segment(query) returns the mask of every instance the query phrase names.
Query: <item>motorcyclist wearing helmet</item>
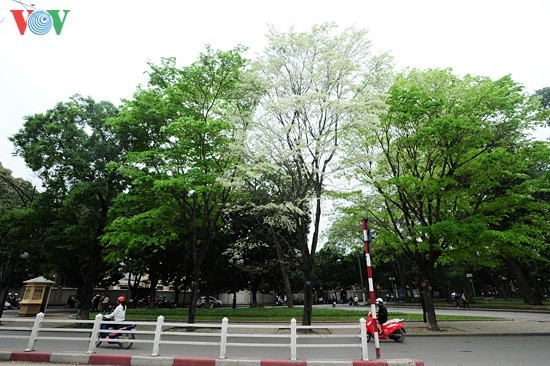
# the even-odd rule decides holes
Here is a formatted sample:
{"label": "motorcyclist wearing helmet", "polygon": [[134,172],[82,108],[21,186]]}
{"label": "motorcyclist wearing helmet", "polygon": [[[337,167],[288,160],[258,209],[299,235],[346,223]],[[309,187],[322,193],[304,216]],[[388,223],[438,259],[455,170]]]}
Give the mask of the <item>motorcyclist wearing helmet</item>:
{"label": "motorcyclist wearing helmet", "polygon": [[383,328],[380,326],[387,322],[388,318],[388,312],[386,307],[384,306],[382,298],[377,298],[374,303],[378,306],[377,317],[379,333],[381,333]]}
{"label": "motorcyclist wearing helmet", "polygon": [[[124,295],[117,298],[118,302],[117,306],[112,313],[105,316],[106,319],[112,319],[117,322],[120,322],[125,321],[126,304]],[[120,327],[124,325],[116,325]]]}

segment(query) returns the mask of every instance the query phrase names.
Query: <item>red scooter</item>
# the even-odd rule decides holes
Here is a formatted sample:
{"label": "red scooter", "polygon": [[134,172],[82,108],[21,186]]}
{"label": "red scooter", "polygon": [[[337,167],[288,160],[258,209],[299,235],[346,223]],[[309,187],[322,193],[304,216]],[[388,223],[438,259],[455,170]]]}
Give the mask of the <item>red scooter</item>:
{"label": "red scooter", "polygon": [[[405,338],[406,332],[403,326],[402,321],[404,319],[391,319],[382,325],[382,332],[378,334],[378,339],[391,339],[398,343],[402,343]],[[368,317],[366,324],[367,336],[367,341],[374,337],[374,331],[378,332],[378,327],[372,316],[370,311]]]}

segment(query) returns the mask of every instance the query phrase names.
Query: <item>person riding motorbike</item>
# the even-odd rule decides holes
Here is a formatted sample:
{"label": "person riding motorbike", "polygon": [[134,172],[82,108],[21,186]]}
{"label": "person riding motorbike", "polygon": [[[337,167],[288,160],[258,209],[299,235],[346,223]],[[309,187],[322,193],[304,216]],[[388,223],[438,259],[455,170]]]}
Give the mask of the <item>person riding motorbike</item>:
{"label": "person riding motorbike", "polygon": [[[112,319],[117,322],[120,322],[125,321],[125,314],[127,306],[126,305],[125,298],[124,296],[120,296],[117,300],[118,300],[118,304],[117,306],[111,314],[105,315],[106,320],[107,319]],[[113,329],[118,329],[124,326],[125,325],[119,324],[113,324]]]}
{"label": "person riding motorbike", "polygon": [[381,325],[387,322],[388,318],[388,312],[386,307],[384,306],[382,298],[377,298],[374,303],[378,306],[377,317],[379,333],[382,333],[382,329]]}

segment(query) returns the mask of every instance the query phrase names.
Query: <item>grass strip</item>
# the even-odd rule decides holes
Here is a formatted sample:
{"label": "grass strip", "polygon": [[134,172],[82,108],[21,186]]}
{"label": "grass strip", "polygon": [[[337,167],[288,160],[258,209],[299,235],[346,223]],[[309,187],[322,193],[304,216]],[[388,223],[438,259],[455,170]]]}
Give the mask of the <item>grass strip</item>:
{"label": "grass strip", "polygon": [[[213,321],[220,322],[226,316],[230,322],[289,322],[293,317],[300,323],[303,313],[303,308],[299,307],[293,308],[238,308],[234,309],[227,307],[222,308],[208,309],[197,308],[196,319],[197,322],[204,321]],[[313,308],[312,317],[312,323],[327,322],[336,322],[351,323],[358,322],[361,317],[366,318],[370,309],[360,310],[345,310],[335,309]],[[162,315],[168,321],[186,321],[188,316],[188,308],[177,308],[175,309],[128,309],[126,315],[126,320],[156,320],[158,316]],[[487,317],[460,315],[437,315],[438,321],[449,320],[494,320],[500,318],[494,317]],[[389,311],[389,318],[400,318],[406,321],[423,321],[423,315]],[[91,314],[92,318],[96,314]]]}

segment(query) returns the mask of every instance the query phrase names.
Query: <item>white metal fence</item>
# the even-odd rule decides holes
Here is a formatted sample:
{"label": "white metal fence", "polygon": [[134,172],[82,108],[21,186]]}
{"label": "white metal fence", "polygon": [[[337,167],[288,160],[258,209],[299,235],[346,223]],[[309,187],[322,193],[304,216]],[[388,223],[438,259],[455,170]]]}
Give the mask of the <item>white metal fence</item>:
{"label": "white metal fence", "polygon": [[[314,348],[348,347],[357,350],[360,354],[361,360],[368,360],[366,322],[363,317],[356,324],[332,325],[327,324],[306,326],[297,325],[296,320],[292,318],[289,324],[245,324],[237,323],[231,324],[227,318],[223,318],[221,323],[205,323],[165,322],[163,316],[159,316],[155,322],[146,321],[118,322],[109,321],[108,324],[134,324],[139,327],[129,330],[116,330],[120,333],[133,333],[137,338],[130,341],[134,343],[145,343],[152,344],[152,356],[159,356],[162,346],[170,344],[202,346],[219,346],[219,359],[226,359],[228,347],[277,347],[289,349],[289,360],[297,360],[297,349],[309,347]],[[0,334],[0,338],[23,339],[29,339],[25,352],[35,351],[37,340],[81,341],[88,344],[86,353],[95,353],[100,332],[102,323],[106,323],[101,314],[96,315],[95,320],[72,320],[50,319],[44,320],[44,313],[39,313],[34,320],[33,324],[29,327],[29,319],[19,318],[0,318],[1,330],[10,330],[10,335]],[[342,330],[348,330],[343,334],[315,334],[315,329]],[[324,338],[322,343],[302,343],[302,339]],[[237,342],[239,338],[259,338],[258,343]],[[195,337],[203,337],[204,341],[186,341],[183,336],[187,336],[191,334]],[[348,338],[356,341],[353,343],[336,343],[332,341],[338,338]],[[202,328],[214,329],[213,333],[192,332]],[[128,342],[128,339],[109,339],[110,343]],[[268,338],[282,339],[279,343],[268,342]],[[275,334],[265,332],[273,329],[284,332]],[[85,333],[86,337],[75,337],[76,333]],[[148,335],[150,339],[140,339],[139,335]],[[61,333],[61,336],[50,336],[51,332]],[[27,326],[17,326],[18,323]],[[25,333],[31,335],[16,335]]]}

